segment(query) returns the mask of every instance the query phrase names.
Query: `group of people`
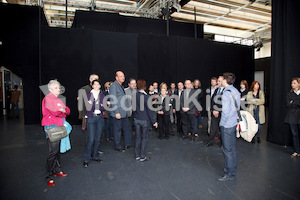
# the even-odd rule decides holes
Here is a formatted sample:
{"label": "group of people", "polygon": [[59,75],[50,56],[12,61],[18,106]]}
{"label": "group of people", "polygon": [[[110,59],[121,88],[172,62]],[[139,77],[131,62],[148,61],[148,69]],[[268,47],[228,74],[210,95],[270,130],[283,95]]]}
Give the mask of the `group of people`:
{"label": "group of people", "polygon": [[[255,120],[258,125],[258,130],[256,134],[253,138],[251,142],[255,144],[255,139],[256,137],[259,144],[261,141],[260,136],[261,138],[261,125],[265,123],[265,108],[264,106],[265,102],[265,98],[264,93],[261,89],[259,81],[253,81],[249,89],[248,83],[245,79],[240,82],[240,99],[241,103],[239,109],[248,111],[253,116]],[[218,78],[214,77],[211,78],[211,88],[209,89],[211,97],[211,102],[207,105],[208,115],[208,132],[210,136],[206,145],[207,146],[213,145],[215,141],[219,141],[219,126],[222,113],[222,100],[224,88],[222,84],[224,77],[220,75]]]}
{"label": "group of people", "polygon": [[[123,71],[116,71],[115,82],[106,82],[102,91],[98,74],[92,74],[89,78],[90,83],[80,89],[78,94],[79,116],[82,121],[82,130],[87,129],[87,139],[83,157],[83,167],[88,167],[90,161],[102,162],[99,149],[101,136],[104,129],[106,141],[113,141],[115,150],[123,152],[132,147],[134,142],[135,159],[142,162],[149,159],[146,154],[149,130],[153,128],[158,128],[158,139],[169,139],[169,135],[174,134],[172,124],[176,124],[178,133],[182,140],[189,138],[193,141],[199,136],[197,131],[201,126],[201,99],[204,95],[201,89],[201,83],[198,79],[193,82],[189,80],[177,83],[177,90],[175,83],[171,83],[169,90],[166,83],[161,83],[159,87],[156,81],[147,88],[146,80],[141,79],[137,80],[133,79],[129,80],[128,88],[124,89],[123,85],[125,78]],[[238,117],[236,105],[241,109],[247,109],[253,116],[259,126],[257,134],[257,142],[260,143],[261,129],[261,124],[265,123],[265,115],[264,106],[265,98],[259,82],[255,81],[251,84],[249,91],[247,81],[243,80],[240,85],[240,92],[233,85],[236,79],[234,73],[225,73],[221,76],[211,78],[211,86],[208,91],[211,101],[207,102],[208,122],[208,139],[205,146],[209,146],[220,140],[225,159],[224,174],[218,181],[227,181],[234,180],[237,167],[236,132]],[[45,128],[46,133],[50,125],[63,126],[66,116],[70,114],[70,109],[59,100],[60,84],[55,80],[51,80],[48,85],[50,93],[43,100],[43,115],[42,124]],[[54,176],[68,176],[60,169],[60,141],[53,143],[48,140],[49,152],[47,163],[47,182],[49,186],[54,186]],[[289,97],[289,108],[294,115],[293,109],[299,109],[299,79],[294,79],[292,83],[292,91]],[[297,123],[290,121],[294,137],[299,139],[299,115]],[[300,156],[299,143],[294,143],[295,151],[294,156]],[[123,131],[124,145],[122,146],[121,137]],[[251,142],[255,144],[255,139]]]}

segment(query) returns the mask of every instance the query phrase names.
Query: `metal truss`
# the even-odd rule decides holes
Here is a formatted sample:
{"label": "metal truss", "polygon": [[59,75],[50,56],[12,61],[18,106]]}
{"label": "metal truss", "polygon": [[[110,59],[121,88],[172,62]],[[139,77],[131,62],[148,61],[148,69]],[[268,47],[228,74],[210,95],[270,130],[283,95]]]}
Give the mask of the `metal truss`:
{"label": "metal truss", "polygon": [[[65,27],[66,22],[65,21],[59,20],[48,20],[49,25],[52,26],[61,27]],[[68,22],[68,27],[71,27],[73,22],[72,21],[68,21],[67,24]]]}
{"label": "metal truss", "polygon": [[267,31],[266,31],[259,33],[257,33],[253,35],[246,39],[253,40],[257,40],[259,38],[263,38],[267,36],[272,34],[271,30]]}

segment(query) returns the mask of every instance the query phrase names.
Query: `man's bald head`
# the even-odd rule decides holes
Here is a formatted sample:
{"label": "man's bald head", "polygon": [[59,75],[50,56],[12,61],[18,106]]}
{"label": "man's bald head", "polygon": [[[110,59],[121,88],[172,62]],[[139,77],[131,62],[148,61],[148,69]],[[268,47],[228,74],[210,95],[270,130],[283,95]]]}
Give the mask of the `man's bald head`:
{"label": "man's bald head", "polygon": [[118,71],[117,70],[116,75],[115,77],[118,83],[121,84],[125,81],[125,76],[123,72],[122,71]]}

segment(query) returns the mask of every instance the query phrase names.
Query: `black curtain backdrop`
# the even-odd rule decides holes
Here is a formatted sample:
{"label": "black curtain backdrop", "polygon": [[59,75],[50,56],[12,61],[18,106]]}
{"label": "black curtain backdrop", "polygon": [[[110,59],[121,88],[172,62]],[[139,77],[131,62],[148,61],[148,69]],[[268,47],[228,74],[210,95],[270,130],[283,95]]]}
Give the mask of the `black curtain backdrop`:
{"label": "black curtain backdrop", "polygon": [[42,31],[42,80],[42,85],[48,84],[49,80],[56,79],[65,87],[65,91],[62,95],[66,97],[66,104],[71,110],[71,115],[67,119],[73,123],[77,123],[78,116],[77,105],[77,97],[78,89],[85,85],[89,84],[89,75],[93,72],[92,67],[92,59],[93,37],[92,32],[82,29],[77,30],[49,28],[44,28]]}
{"label": "black curtain backdrop", "polygon": [[291,136],[288,124],[284,124],[284,120],[286,112],[285,103],[285,99],[287,94],[290,89],[290,82],[293,77],[300,77],[300,61],[299,57],[300,53],[299,49],[300,43],[300,29],[299,24],[300,14],[299,10],[300,6],[300,0],[289,0],[285,1],[279,0],[272,0],[272,52],[271,73],[270,96],[270,106],[268,130],[267,141],[282,145],[288,145],[292,144]]}
{"label": "black curtain backdrop", "polygon": [[126,72],[125,76],[127,80],[133,77],[137,77],[138,72],[137,53],[137,34],[128,34],[107,32],[95,31],[91,31],[93,37],[92,48],[92,69],[93,73],[99,74],[103,86],[106,81],[115,81],[115,72],[119,70]]}
{"label": "black curtain backdrop", "polygon": [[[129,78],[144,79],[149,83],[155,81],[160,82],[164,81],[168,84],[172,81],[178,82],[188,78],[193,80],[197,78],[201,80],[204,89],[209,88],[210,77],[220,75],[227,70],[236,73],[238,86],[241,79],[252,81],[254,69],[253,49],[251,47],[213,42],[201,39],[196,39],[185,37],[168,37],[163,35],[114,32],[108,32],[86,29],[67,29],[43,27],[39,30],[39,19],[44,18],[38,15],[40,9],[36,7],[17,6],[18,8],[36,13],[31,21],[25,20],[17,27],[29,27],[25,29],[16,29],[15,35],[29,36],[27,43],[30,47],[22,47],[22,52],[18,49],[21,42],[1,47],[7,58],[12,58],[0,64],[7,66],[16,63],[20,66],[24,80],[25,124],[40,124],[41,116],[40,109],[43,96],[37,86],[46,84],[52,79],[57,79],[65,88],[66,103],[71,109],[71,116],[67,119],[73,124],[79,124],[76,100],[78,89],[88,83],[89,74],[95,73],[99,75],[103,86],[106,81],[113,81],[117,70],[124,71],[127,79],[124,84],[126,88]],[[6,24],[7,28],[2,35],[7,35],[11,28]],[[3,9],[6,13],[6,17],[10,16],[9,10]],[[39,43],[39,32],[42,38]],[[14,56],[15,51],[20,53]],[[39,46],[41,50],[39,55]]]}
{"label": "black curtain backdrop", "polygon": [[46,24],[45,18],[43,12],[40,7],[32,6],[26,6],[11,4],[6,4],[0,3],[0,40],[3,43],[0,47],[0,66],[3,66],[11,70],[23,79],[24,101],[25,124],[38,123],[40,119],[40,100],[39,96],[40,92],[39,87],[39,40],[40,36],[39,27]]}
{"label": "black curtain backdrop", "polygon": [[[218,76],[227,71],[235,74],[237,78],[235,85],[238,89],[241,80],[245,79],[252,83],[253,79],[254,69],[253,48],[237,45],[214,42],[201,39],[197,39],[178,37],[171,37],[139,34],[138,41],[138,77],[146,80],[148,84],[154,81],[161,82],[165,82],[169,85],[170,82],[178,82],[187,79],[193,80],[198,78],[201,82],[204,93],[206,96],[206,89],[210,87],[210,78],[214,76],[218,77]],[[202,99],[202,106],[205,110],[205,95]],[[202,112],[202,115],[206,115],[206,112]]]}
{"label": "black curtain backdrop", "polygon": [[[123,16],[118,14],[92,11],[84,11],[76,10],[75,16],[72,28],[81,28],[112,32],[135,33],[157,34],[162,35],[167,35],[167,22],[166,20],[135,17]],[[170,36],[177,36],[190,37],[195,38],[195,29],[194,24],[190,23],[186,23],[173,21],[170,21]],[[197,38],[203,38],[203,24],[197,24],[196,28],[197,34]]]}

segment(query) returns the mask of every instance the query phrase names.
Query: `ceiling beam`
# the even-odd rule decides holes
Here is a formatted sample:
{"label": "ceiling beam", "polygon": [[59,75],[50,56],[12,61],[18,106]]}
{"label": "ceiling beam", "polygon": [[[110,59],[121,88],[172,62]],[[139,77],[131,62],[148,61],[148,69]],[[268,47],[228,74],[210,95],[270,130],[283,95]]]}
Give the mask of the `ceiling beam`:
{"label": "ceiling beam", "polygon": [[[264,24],[268,22],[266,21],[261,21],[252,19],[245,17],[234,16],[230,15],[230,13],[225,17],[227,18],[235,20],[250,22],[258,24]],[[197,13],[208,14],[208,15],[216,18],[222,16],[222,15],[223,14],[209,11],[207,11],[203,9],[196,8],[196,11]],[[194,8],[185,6],[182,10],[187,11],[194,11]]]}
{"label": "ceiling beam", "polygon": [[[236,3],[232,1],[224,0],[192,0],[194,1],[204,3],[210,5],[218,6],[221,7],[231,9],[235,9],[240,7],[246,4]],[[271,16],[271,10],[263,9],[252,6],[248,6],[250,7],[244,8],[240,11],[243,11],[259,15],[266,16]]]}

